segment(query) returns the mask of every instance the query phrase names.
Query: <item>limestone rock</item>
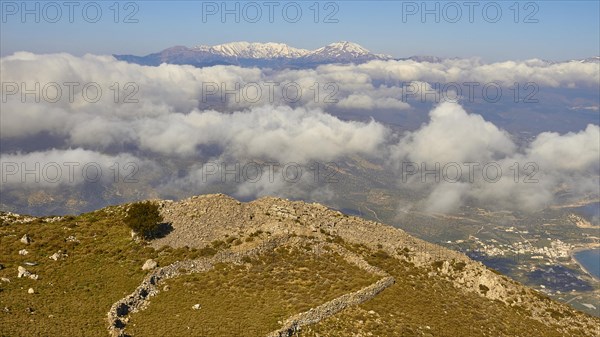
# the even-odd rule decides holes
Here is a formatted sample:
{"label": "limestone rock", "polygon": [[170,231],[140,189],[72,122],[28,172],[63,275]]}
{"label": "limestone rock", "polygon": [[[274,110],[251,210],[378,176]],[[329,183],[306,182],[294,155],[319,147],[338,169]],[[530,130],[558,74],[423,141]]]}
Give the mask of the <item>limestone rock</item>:
{"label": "limestone rock", "polygon": [[201,308],[200,304],[194,304],[196,305],[192,306],[192,309],[195,310],[199,310]]}
{"label": "limestone rock", "polygon": [[131,230],[130,234],[131,238],[134,242],[138,242],[138,243],[143,241],[141,236],[136,232],[133,230]]}
{"label": "limestone rock", "polygon": [[25,269],[24,267],[20,266],[18,266],[18,278],[28,277],[31,279],[35,280],[39,279],[39,275],[35,274],[33,274]]}
{"label": "limestone rock", "polygon": [[72,235],[68,237],[64,240],[67,242],[79,243],[80,241],[74,236]]}
{"label": "limestone rock", "polygon": [[28,290],[28,294],[35,294],[35,290],[33,288],[29,288]]}
{"label": "limestone rock", "polygon": [[158,265],[159,264],[155,261],[151,259],[148,259],[144,264],[142,267],[142,270],[150,270],[155,269]]}
{"label": "limestone rock", "polygon": [[19,266],[18,267],[18,278],[27,277],[28,277],[32,274],[24,268],[25,267]]}
{"label": "limestone rock", "polygon": [[58,252],[50,256],[49,258],[55,261],[59,261],[57,260],[62,259],[68,256],[68,255],[63,253],[62,250],[59,250]]}
{"label": "limestone rock", "polygon": [[23,250],[19,250],[19,255],[23,255],[22,256],[29,254],[29,252],[25,249],[21,249]]}
{"label": "limestone rock", "polygon": [[32,240],[31,239],[29,235],[27,234],[26,234],[19,240],[23,243],[26,244],[30,244]]}

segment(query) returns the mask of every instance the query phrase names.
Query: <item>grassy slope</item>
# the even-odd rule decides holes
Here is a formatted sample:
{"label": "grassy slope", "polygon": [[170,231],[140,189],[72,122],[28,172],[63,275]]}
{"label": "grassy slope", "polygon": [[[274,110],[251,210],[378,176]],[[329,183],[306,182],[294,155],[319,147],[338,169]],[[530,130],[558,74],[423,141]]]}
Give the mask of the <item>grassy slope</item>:
{"label": "grassy slope", "polygon": [[396,283],[372,300],[328,319],[308,329],[303,336],[322,336],[325,332],[327,337],[345,337],[360,332],[364,335],[381,336],[427,336],[452,337],[459,336],[470,337],[491,336],[556,337],[563,336],[554,329],[527,317],[517,308],[510,308],[499,302],[487,300],[475,294],[462,292],[452,286],[449,281],[438,279],[432,280],[422,271],[417,271],[410,263],[398,261],[383,254],[374,254],[359,248],[369,263],[383,269],[396,278]]}
{"label": "grassy slope", "polygon": [[[177,260],[190,259],[213,253],[216,249],[200,250],[183,248],[155,250],[132,241],[119,216],[103,211],[98,211],[54,223],[35,222],[27,224],[0,225],[0,262],[5,268],[0,271],[0,277],[10,278],[10,283],[0,282],[0,336],[107,336],[105,316],[111,304],[132,291],[141,281],[145,274],[140,267],[147,258],[155,258],[162,267]],[[191,275],[167,281],[171,289],[154,298],[146,312],[133,315],[128,330],[142,336],[187,335],[203,326],[205,335],[238,335],[242,328],[245,336],[261,335],[277,327],[277,321],[372,282],[374,278],[332,256],[313,257],[302,251],[291,253],[280,249],[275,255],[252,261],[249,271],[242,267],[221,266],[208,273]],[[372,300],[303,330],[309,336],[316,336],[315,330],[329,337],[349,336],[358,331],[370,332],[374,336],[559,336],[554,329],[525,317],[520,311],[472,294],[466,294],[452,287],[448,281],[428,278],[426,272],[380,254],[373,253],[355,245],[347,247],[361,254],[371,263],[382,268],[396,278],[396,283]],[[38,266],[25,268],[41,276],[37,281],[17,278],[17,267],[26,261],[39,262]],[[220,250],[245,239],[225,238],[214,246]],[[52,261],[48,257],[60,249],[69,255],[65,260]],[[27,246],[18,240],[27,232],[35,241]],[[68,236],[75,236],[80,243],[65,242]],[[191,305],[201,303],[202,309],[192,312]],[[228,331],[222,333],[210,330],[218,326]],[[29,255],[20,256],[17,251],[26,248]],[[34,287],[36,294],[27,294],[28,287]]]}
{"label": "grassy slope", "polygon": [[[233,266],[221,265],[209,272],[189,275],[167,281],[169,290],[152,299],[147,309],[133,315],[126,331],[136,336],[148,336],[152,335],[169,336],[262,336],[280,327],[279,321],[285,321],[289,316],[309,309],[346,293],[358,290],[376,281],[379,278],[368,274],[356,267],[348,264],[341,257],[328,254],[317,256],[298,249],[291,251],[286,248],[278,248],[273,255],[250,260],[245,266]],[[193,310],[192,306],[197,303],[202,305],[201,310]]]}
{"label": "grassy slope", "polygon": [[[141,281],[145,274],[140,268],[147,258],[156,258],[162,265],[188,257],[198,257],[198,252],[185,249],[156,251],[151,248],[146,248],[130,239],[129,231],[118,218],[98,211],[56,223],[45,223],[38,221],[32,223],[4,225],[0,226],[0,263],[5,266],[0,272],[0,277],[10,278],[10,283],[0,282],[0,336],[106,336],[106,313],[113,303],[132,291]],[[17,269],[19,265],[40,276],[39,280],[17,278]],[[48,258],[60,249],[70,256],[57,262]],[[28,245],[22,244],[19,240],[27,232],[34,241]],[[64,241],[69,236],[77,237],[79,243]],[[24,257],[17,253],[22,249],[27,249],[30,253]],[[25,266],[26,262],[37,262],[38,266]],[[30,287],[37,292],[32,295],[27,293]],[[27,308],[33,309],[33,315]]]}

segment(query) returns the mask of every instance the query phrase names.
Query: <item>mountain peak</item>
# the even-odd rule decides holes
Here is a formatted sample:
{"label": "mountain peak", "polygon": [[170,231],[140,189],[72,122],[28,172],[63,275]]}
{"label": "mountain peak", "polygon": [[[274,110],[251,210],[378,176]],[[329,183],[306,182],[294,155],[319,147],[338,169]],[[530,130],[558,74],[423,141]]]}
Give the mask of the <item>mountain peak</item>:
{"label": "mountain peak", "polygon": [[338,42],[332,43],[328,45],[328,47],[337,48],[345,50],[353,50],[368,53],[370,53],[370,51],[360,45],[359,44],[348,41],[340,41]]}
{"label": "mountain peak", "polygon": [[316,54],[323,54],[328,56],[339,57],[358,57],[363,56],[372,55],[370,51],[363,47],[358,44],[347,41],[342,41],[338,42],[332,43],[324,47],[318,49],[313,52]]}

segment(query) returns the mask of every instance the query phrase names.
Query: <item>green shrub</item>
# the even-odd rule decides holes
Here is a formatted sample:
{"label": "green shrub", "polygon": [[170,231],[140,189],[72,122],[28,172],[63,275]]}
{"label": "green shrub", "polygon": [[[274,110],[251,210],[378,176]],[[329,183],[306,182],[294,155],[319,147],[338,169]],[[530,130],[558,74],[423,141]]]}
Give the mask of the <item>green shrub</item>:
{"label": "green shrub", "polygon": [[153,239],[158,233],[163,219],[158,210],[158,206],[148,201],[146,202],[139,202],[131,205],[124,220],[128,227],[144,239]]}

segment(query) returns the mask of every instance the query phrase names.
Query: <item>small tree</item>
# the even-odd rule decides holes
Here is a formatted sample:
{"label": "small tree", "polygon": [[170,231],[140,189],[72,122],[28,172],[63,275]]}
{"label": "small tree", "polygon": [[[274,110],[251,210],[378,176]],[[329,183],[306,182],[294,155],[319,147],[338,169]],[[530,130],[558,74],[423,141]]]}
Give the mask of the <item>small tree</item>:
{"label": "small tree", "polygon": [[132,204],[127,213],[125,220],[126,225],[144,239],[151,239],[159,232],[160,225],[163,221],[163,217],[159,214],[158,205],[152,203],[148,201],[145,202],[140,202]]}

